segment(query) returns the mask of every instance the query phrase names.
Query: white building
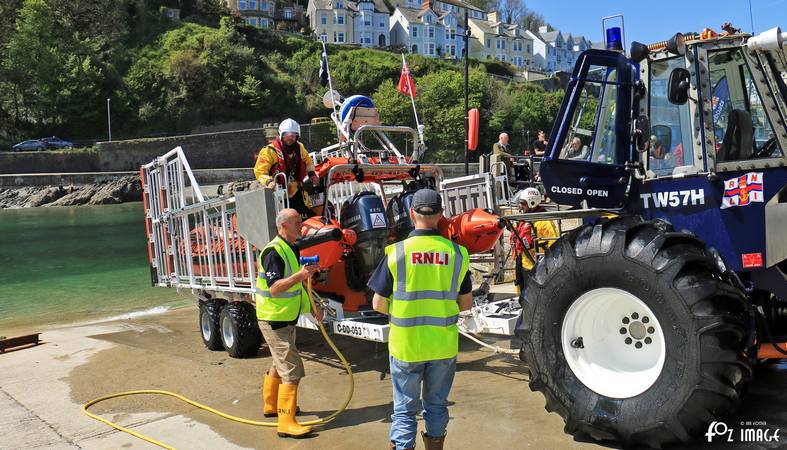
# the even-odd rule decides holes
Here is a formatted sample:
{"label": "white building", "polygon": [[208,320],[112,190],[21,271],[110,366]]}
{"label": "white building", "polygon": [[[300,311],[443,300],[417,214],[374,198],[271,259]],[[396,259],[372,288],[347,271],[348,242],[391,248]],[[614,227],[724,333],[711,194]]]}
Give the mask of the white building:
{"label": "white building", "polygon": [[333,0],[309,0],[307,11],[309,24],[315,35],[325,42],[340,44],[355,44],[367,47],[382,47],[390,45],[389,22],[390,13],[383,0],[365,0],[355,1]]}
{"label": "white building", "polygon": [[561,31],[557,30],[549,32],[545,26],[540,28],[539,33],[534,33],[526,30],[526,34],[533,39],[534,57],[534,65],[547,73],[551,73],[560,71],[567,72],[572,72],[577,59],[580,54],[591,47],[591,42],[582,36],[564,35]]}
{"label": "white building", "polygon": [[400,6],[396,8],[390,20],[391,40],[393,45],[405,47],[409,53],[453,59],[461,58],[463,46],[462,36],[465,28],[453,11],[437,11],[431,7],[419,9]]}

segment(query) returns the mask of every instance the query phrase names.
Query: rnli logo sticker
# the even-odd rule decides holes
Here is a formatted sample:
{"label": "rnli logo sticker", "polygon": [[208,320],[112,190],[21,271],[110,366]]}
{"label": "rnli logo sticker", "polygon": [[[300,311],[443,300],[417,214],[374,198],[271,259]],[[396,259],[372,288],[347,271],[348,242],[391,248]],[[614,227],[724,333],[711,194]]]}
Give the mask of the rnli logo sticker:
{"label": "rnli logo sticker", "polygon": [[373,228],[386,228],[387,226],[384,213],[371,213],[371,219]]}
{"label": "rnli logo sticker", "polygon": [[414,252],[410,254],[411,264],[415,265],[419,264],[426,265],[449,265],[449,254],[446,252]]}

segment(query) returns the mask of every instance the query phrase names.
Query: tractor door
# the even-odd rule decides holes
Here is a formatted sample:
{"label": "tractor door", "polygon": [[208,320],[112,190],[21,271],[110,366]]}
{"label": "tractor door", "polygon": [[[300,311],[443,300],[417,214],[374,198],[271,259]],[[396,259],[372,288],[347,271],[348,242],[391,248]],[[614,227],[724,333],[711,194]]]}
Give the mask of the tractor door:
{"label": "tractor door", "polygon": [[624,206],[630,177],[625,165],[631,158],[632,81],[635,76],[631,65],[620,53],[598,50],[589,50],[580,55],[566,90],[565,96],[551,133],[547,153],[540,167],[540,175],[545,186],[547,196],[558,203],[578,206],[585,202],[588,208],[616,208]]}

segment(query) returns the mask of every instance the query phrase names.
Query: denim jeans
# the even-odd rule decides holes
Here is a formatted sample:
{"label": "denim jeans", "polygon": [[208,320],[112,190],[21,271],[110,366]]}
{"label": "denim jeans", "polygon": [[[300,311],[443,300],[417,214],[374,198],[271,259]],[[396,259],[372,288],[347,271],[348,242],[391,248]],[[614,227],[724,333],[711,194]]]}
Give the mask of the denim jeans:
{"label": "denim jeans", "polygon": [[452,386],[456,367],[456,357],[448,359],[411,363],[400,361],[389,355],[393,392],[394,410],[390,435],[390,441],[395,443],[397,449],[414,448],[417,431],[416,415],[421,407],[421,400],[423,396],[423,417],[426,424],[426,434],[431,437],[442,437],[445,433],[447,424],[449,420],[447,398]]}

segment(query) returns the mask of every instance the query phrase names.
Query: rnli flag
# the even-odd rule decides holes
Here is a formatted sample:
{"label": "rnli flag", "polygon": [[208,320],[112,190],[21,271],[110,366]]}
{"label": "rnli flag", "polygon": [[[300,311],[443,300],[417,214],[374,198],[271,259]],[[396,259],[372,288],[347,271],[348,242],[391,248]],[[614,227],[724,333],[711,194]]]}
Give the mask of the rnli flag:
{"label": "rnli flag", "polygon": [[329,80],[328,67],[327,54],[323,51],[321,58],[320,64],[319,75],[320,85],[324,87],[328,85]]}
{"label": "rnli flag", "polygon": [[724,192],[720,208],[724,209],[736,206],[746,206],[753,202],[764,203],[763,188],[763,173],[753,172],[741,176],[724,181]]}
{"label": "rnli flag", "polygon": [[402,93],[406,95],[410,96],[414,98],[416,95],[416,89],[414,81],[410,73],[407,63],[403,61],[403,65],[399,81],[397,86],[397,90]]}

